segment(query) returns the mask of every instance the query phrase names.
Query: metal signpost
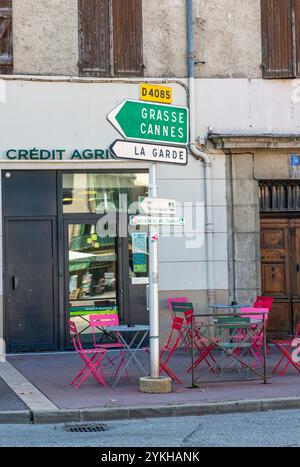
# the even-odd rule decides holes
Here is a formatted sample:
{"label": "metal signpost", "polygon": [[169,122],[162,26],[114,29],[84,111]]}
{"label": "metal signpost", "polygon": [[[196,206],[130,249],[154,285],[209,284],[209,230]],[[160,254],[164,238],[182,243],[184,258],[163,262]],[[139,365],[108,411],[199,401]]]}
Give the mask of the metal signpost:
{"label": "metal signpost", "polygon": [[[159,358],[160,354],[159,337],[159,307],[158,284],[158,225],[184,225],[184,217],[174,217],[176,206],[175,200],[163,200],[157,198],[157,162],[186,165],[187,161],[187,147],[189,137],[188,122],[188,108],[170,105],[172,101],[172,88],[156,85],[147,85],[142,83],[140,87],[140,101],[130,100],[125,100],[121,103],[107,115],[107,119],[126,140],[116,140],[110,147],[111,153],[117,158],[150,161],[149,182],[149,198],[144,198],[141,208],[147,215],[131,216],[130,225],[149,225],[149,313],[150,335],[150,385],[155,381],[158,385],[160,381],[160,369]],[[170,392],[171,388],[170,381],[168,387],[153,392]]]}

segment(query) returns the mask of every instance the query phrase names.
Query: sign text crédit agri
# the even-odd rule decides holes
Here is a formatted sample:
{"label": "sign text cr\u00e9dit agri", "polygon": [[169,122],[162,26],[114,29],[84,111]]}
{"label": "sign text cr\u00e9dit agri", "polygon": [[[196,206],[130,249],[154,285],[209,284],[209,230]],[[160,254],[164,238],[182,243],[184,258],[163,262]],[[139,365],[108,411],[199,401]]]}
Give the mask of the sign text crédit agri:
{"label": "sign text cr\u00e9dit agri", "polygon": [[65,149],[42,149],[34,147],[29,149],[10,149],[2,153],[0,152],[0,157],[1,159],[5,158],[9,160],[61,160],[89,160],[110,159],[111,157],[110,153],[108,149],[82,149],[84,150],[75,149],[70,151]]}

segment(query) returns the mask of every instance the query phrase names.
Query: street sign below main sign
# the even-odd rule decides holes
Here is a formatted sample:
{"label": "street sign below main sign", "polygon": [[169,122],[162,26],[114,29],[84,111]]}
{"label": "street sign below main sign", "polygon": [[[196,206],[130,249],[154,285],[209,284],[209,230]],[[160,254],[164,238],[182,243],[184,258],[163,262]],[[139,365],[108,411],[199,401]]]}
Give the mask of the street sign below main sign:
{"label": "street sign below main sign", "polygon": [[171,226],[172,225],[182,226],[185,225],[185,221],[184,217],[167,217],[153,216],[149,216],[133,215],[135,216],[130,216],[130,225],[146,225],[144,226],[153,225],[158,225],[156,226],[162,225],[166,226],[167,225]]}
{"label": "street sign below main sign", "polygon": [[110,147],[110,151],[116,158],[155,162],[185,165],[187,164],[187,149],[183,147],[160,145],[124,140],[116,140]]}
{"label": "street sign below main sign", "polygon": [[161,215],[170,216],[175,215],[176,209],[176,201],[171,199],[156,198],[152,198],[146,197],[140,204],[142,211],[146,214],[153,216]]}
{"label": "street sign below main sign", "polygon": [[106,116],[108,120],[125,139],[144,141],[167,143],[186,146],[188,143],[188,108],[183,107],[129,100],[125,100]]}

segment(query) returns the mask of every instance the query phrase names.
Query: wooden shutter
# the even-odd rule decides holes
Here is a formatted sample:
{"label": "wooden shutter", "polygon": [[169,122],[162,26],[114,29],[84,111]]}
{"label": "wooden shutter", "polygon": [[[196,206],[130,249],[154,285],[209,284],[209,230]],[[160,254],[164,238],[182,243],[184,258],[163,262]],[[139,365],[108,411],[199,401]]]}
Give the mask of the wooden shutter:
{"label": "wooden shutter", "polygon": [[13,72],[13,49],[12,26],[12,0],[0,0],[0,74],[9,74]]}
{"label": "wooden shutter", "polygon": [[296,52],[296,64],[295,69],[296,67],[296,74],[298,78],[300,75],[300,0],[295,0],[295,32]]}
{"label": "wooden shutter", "polygon": [[108,76],[111,74],[110,59],[111,48],[110,33],[110,0],[79,0],[79,71],[81,76]]}
{"label": "wooden shutter", "polygon": [[264,78],[293,78],[296,75],[295,64],[295,0],[261,0],[262,32],[262,51],[263,61],[262,66]]}
{"label": "wooden shutter", "polygon": [[113,0],[112,6],[113,26],[113,44],[114,66],[114,74],[117,76],[142,76],[143,72],[142,53],[142,0]]}

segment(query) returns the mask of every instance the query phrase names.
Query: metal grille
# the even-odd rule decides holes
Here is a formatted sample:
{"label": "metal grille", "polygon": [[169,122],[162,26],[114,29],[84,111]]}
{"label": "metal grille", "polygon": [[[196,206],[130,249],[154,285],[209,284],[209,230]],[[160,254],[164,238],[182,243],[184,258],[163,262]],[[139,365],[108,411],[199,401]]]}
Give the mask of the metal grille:
{"label": "metal grille", "polygon": [[108,429],[107,425],[101,424],[73,424],[69,425],[65,425],[64,430],[64,431],[69,432],[81,433],[84,432],[98,432],[107,431]]}
{"label": "metal grille", "polygon": [[260,181],[259,184],[260,211],[263,212],[294,211],[300,211],[300,181]]}

